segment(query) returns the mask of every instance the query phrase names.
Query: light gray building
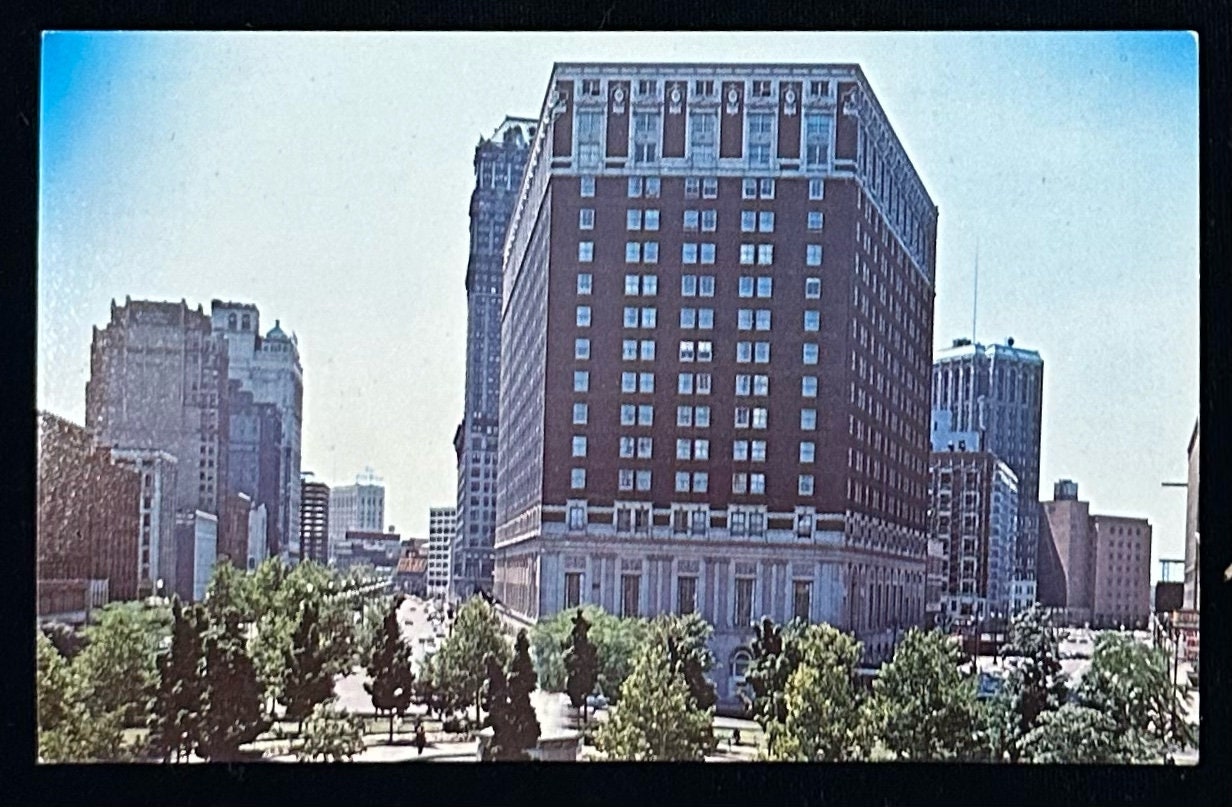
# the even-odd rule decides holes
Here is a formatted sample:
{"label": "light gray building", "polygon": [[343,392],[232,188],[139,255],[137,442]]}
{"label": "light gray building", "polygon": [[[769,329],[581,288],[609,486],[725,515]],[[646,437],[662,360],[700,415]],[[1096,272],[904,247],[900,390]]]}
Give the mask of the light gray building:
{"label": "light gray building", "polygon": [[260,333],[259,312],[255,305],[212,300],[210,321],[213,330],[224,342],[228,359],[229,378],[240,381],[243,390],[252,394],[255,404],[276,404],[280,420],[279,469],[281,496],[276,533],[283,545],[270,548],[286,560],[299,559],[299,549],[301,486],[301,447],[303,412],[303,373],[298,351],[298,341],[294,334],[289,336],[281,329],[279,320],[263,337]]}
{"label": "light gray building", "polygon": [[176,458],[168,452],[152,449],[121,449],[111,450],[112,461],[138,471],[141,477],[140,529],[141,533],[138,580],[141,587],[156,594],[160,580],[167,591],[171,591],[175,578],[175,526]]}
{"label": "light gray building", "polygon": [[356,484],[330,488],[329,553],[331,560],[335,557],[336,548],[346,540],[348,532],[382,533],[384,529],[385,511],[385,489],[382,481],[371,468],[366,468],[356,478]]}
{"label": "light gray building", "polygon": [[1039,473],[1041,434],[1043,362],[1038,352],[1016,347],[1012,338],[1003,345],[974,343],[966,339],[959,339],[934,354],[932,377],[932,408],[950,413],[953,432],[978,433],[981,448],[992,453],[1012,470],[1018,481],[1018,521],[1011,587],[1017,592],[1020,603],[1031,598],[1038,574],[1037,567],[1040,540]]}
{"label": "light gray building", "polygon": [[219,521],[216,515],[197,510],[192,512],[178,513],[176,517],[177,573],[173,590],[182,600],[203,601],[217,557]]}
{"label": "light gray building", "polygon": [[451,549],[457,526],[457,512],[455,507],[430,507],[429,522],[427,592],[429,597],[440,598],[448,598],[450,590]]}

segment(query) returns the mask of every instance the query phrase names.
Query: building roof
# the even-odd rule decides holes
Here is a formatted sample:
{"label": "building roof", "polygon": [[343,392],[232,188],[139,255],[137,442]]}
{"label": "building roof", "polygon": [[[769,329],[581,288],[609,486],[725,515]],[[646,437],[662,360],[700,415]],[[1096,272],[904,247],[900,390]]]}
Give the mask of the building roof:
{"label": "building roof", "polygon": [[1026,363],[1037,364],[1042,364],[1042,358],[1037,351],[1017,347],[1012,344],[991,344],[987,345],[966,339],[956,339],[950,346],[936,349],[934,353],[934,362],[966,358],[981,353],[990,358],[1015,360]]}
{"label": "building roof", "polygon": [[422,556],[414,555],[405,555],[399,559],[396,571],[396,574],[417,574],[426,572],[428,563],[428,559]]}

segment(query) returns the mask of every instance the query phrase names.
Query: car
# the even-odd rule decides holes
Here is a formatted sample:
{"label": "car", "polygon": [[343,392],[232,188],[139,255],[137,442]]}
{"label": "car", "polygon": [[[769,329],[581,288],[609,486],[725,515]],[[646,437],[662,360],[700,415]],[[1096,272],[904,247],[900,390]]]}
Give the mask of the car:
{"label": "car", "polygon": [[594,710],[606,709],[608,706],[608,701],[601,691],[587,696],[586,701],[586,705],[589,709]]}

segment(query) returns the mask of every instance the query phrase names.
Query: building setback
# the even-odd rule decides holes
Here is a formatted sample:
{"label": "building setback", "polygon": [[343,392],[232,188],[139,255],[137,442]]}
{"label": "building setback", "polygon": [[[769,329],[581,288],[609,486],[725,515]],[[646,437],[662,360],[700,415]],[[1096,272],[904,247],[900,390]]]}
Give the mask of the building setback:
{"label": "building setback", "polygon": [[347,532],[354,531],[380,534],[384,530],[385,508],[385,490],[381,479],[368,467],[357,476],[355,485],[334,487],[330,493],[330,521],[329,526],[330,558],[334,557],[338,547],[347,539]]}
{"label": "building setback", "polygon": [[896,628],[923,621],[927,516],[928,406],[937,212],[858,65],[558,64],[554,69],[505,251],[498,472],[495,595],[528,620],[590,601],[616,613],[644,615],[696,610],[715,627],[714,650],[727,671],[717,674],[720,697],[733,699],[750,656],[751,623],[761,616],[826,621],[857,633],[874,661],[889,652]]}
{"label": "building setback", "polygon": [[1200,550],[1199,501],[1199,470],[1200,440],[1199,423],[1197,420],[1188,447],[1188,462],[1184,575],[1184,594],[1183,605],[1185,609],[1200,610]]}
{"label": "building setback", "polygon": [[532,119],[507,117],[491,138],[481,139],[474,152],[475,187],[470,205],[470,251],[466,279],[468,314],[465,413],[454,437],[458,463],[457,502],[457,528],[452,547],[451,587],[454,597],[467,597],[477,589],[491,591],[496,509],[496,480],[499,402],[502,257],[508,222],[518,198],[523,174],[537,122]]}
{"label": "building setback", "polygon": [[450,555],[457,524],[457,510],[451,507],[430,508],[429,519],[428,560],[426,583],[428,596],[444,598],[448,596],[450,584],[450,570],[451,566]]}
{"label": "building setback", "polygon": [[302,482],[299,538],[300,560],[311,560],[323,565],[328,563],[329,555],[329,519],[330,489],[326,484],[312,481],[305,477]]}
{"label": "building setback", "polygon": [[280,528],[280,515],[284,502],[281,475],[282,438],[281,419],[278,406],[272,403],[257,403],[252,393],[243,389],[241,380],[233,378],[229,381],[230,399],[229,463],[228,484],[229,493],[247,495],[255,508],[265,507],[266,533],[257,537],[257,542],[276,551],[284,542]]}
{"label": "building setback", "polygon": [[980,435],[980,446],[1007,464],[1017,477],[1019,502],[1012,587],[1016,590],[1018,601],[1034,602],[1040,546],[1039,479],[1043,362],[1038,352],[1015,347],[1013,338],[1003,345],[973,343],[967,339],[958,339],[948,348],[940,350],[934,358],[932,377],[932,409],[950,412],[955,432],[974,432]]}

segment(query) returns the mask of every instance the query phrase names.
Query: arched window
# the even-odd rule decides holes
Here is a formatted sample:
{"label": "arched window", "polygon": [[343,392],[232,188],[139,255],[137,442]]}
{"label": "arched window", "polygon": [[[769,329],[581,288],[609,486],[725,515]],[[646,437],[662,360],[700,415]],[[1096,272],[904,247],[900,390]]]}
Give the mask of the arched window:
{"label": "arched window", "polygon": [[738,686],[745,684],[747,672],[752,662],[752,657],[750,652],[742,648],[735,651],[731,657],[730,666],[730,674],[734,684]]}
{"label": "arched window", "polygon": [[235,313],[228,314],[228,328],[233,331],[237,325],[237,319]]}

